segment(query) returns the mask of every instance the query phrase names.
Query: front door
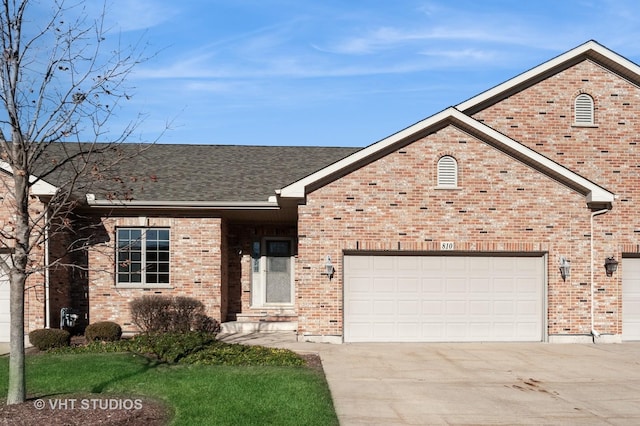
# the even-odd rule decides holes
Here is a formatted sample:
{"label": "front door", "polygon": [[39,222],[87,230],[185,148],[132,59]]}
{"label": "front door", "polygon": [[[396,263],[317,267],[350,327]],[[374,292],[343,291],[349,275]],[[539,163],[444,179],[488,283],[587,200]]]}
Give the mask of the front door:
{"label": "front door", "polygon": [[266,288],[265,294],[266,298],[265,302],[268,304],[288,304],[292,303],[291,280],[291,240],[266,240]]}
{"label": "front door", "polygon": [[284,307],[293,305],[293,249],[293,240],[286,238],[266,238],[259,242],[254,243],[253,249],[252,308],[271,307]]}

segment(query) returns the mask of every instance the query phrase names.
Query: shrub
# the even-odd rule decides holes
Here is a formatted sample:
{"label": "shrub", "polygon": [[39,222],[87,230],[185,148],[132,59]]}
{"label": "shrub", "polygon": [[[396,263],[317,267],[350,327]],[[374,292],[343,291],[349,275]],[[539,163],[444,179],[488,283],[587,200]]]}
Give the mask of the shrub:
{"label": "shrub", "polygon": [[203,303],[193,298],[188,297],[145,296],[132,300],[130,305],[133,323],[144,333],[182,333],[196,331],[214,333],[219,331],[219,325],[218,321],[206,315]]}
{"label": "shrub", "polygon": [[172,299],[166,296],[143,296],[133,300],[130,305],[133,323],[144,332],[150,333],[151,332],[165,331],[169,329],[170,308]]}
{"label": "shrub", "polygon": [[68,331],[60,329],[37,329],[29,332],[29,339],[32,345],[42,351],[58,347],[69,346],[71,337],[70,333]]}
{"label": "shrub", "polygon": [[103,322],[98,322],[88,325],[85,330],[85,337],[89,343],[96,340],[103,341],[116,341],[120,339],[122,335],[122,330],[121,326],[114,322],[108,321],[101,321]]}
{"label": "shrub", "polygon": [[161,362],[174,363],[188,355],[199,351],[206,347],[206,346],[215,342],[215,335],[201,332],[172,332],[166,333],[140,334],[134,337],[128,344],[128,350],[132,352],[136,352],[144,355],[151,354]]}

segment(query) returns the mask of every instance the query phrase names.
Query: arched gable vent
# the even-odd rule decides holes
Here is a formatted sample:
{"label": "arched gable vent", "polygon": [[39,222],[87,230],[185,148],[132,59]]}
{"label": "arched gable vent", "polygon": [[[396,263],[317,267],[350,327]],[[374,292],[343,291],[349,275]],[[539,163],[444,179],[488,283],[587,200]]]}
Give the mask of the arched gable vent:
{"label": "arched gable vent", "polygon": [[451,156],[444,156],[438,161],[437,172],[437,185],[440,187],[457,187],[458,179],[457,161]]}
{"label": "arched gable vent", "polygon": [[594,124],[594,104],[593,99],[590,95],[582,93],[576,97],[575,102],[575,123],[578,124],[589,125]]}

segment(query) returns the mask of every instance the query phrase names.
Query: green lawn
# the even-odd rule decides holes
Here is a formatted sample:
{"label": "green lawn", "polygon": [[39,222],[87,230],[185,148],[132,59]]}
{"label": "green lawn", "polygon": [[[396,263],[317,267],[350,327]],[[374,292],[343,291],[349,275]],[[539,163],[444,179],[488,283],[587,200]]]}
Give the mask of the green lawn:
{"label": "green lawn", "polygon": [[[305,367],[237,366],[216,366],[154,363],[143,357],[125,353],[83,353],[79,354],[40,354],[27,357],[27,389],[31,398],[54,398],[62,394],[100,394],[103,398],[110,394],[133,396],[149,396],[165,401],[174,413],[173,424],[182,425],[223,424],[236,425],[263,425],[267,424],[288,425],[337,425],[338,421],[324,376],[318,372]],[[0,397],[7,394],[8,358],[4,357],[0,359]]]}

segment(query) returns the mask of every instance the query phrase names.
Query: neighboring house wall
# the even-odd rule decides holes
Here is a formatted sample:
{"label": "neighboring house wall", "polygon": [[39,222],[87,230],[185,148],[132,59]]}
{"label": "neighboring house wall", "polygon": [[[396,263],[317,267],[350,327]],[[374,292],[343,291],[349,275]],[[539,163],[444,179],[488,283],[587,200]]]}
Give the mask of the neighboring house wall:
{"label": "neighboring house wall", "polygon": [[[456,241],[456,249],[465,252],[548,252],[548,334],[588,334],[590,330],[590,304],[577,302],[587,297],[589,289],[581,284],[590,280],[589,254],[590,212],[583,196],[453,126],[449,126],[399,149],[307,195],[306,204],[299,206],[299,257],[297,265],[299,332],[304,335],[343,335],[343,297],[342,264],[343,250],[381,251],[438,251],[440,241]],[[458,189],[436,189],[437,162],[444,155],[454,156],[458,163]],[[559,256],[568,256],[572,262],[572,280],[564,282],[556,271]],[[331,280],[323,273],[326,255],[330,255],[337,271]],[[601,254],[615,249],[614,243]]]}
{"label": "neighboring house wall", "polygon": [[[105,320],[114,321],[120,324],[124,331],[134,332],[138,330],[132,323],[129,304],[135,298],[147,295],[186,296],[196,298],[205,304],[207,314],[219,321],[225,319],[226,315],[225,299],[227,295],[225,291],[227,275],[227,262],[224,232],[227,225],[219,218],[191,217],[103,217],[104,236],[103,241],[94,243],[88,252],[89,268],[89,318],[91,323]],[[166,287],[140,286],[136,288],[127,288],[116,285],[115,270],[115,227],[141,227],[166,227],[170,229],[170,285]]]}
{"label": "neighboring house wall", "polygon": [[[45,327],[45,291],[44,250],[43,246],[35,246],[30,255],[30,260],[29,265],[31,273],[27,279],[25,286],[25,334],[34,329]],[[14,213],[13,208],[14,198],[12,194],[13,182],[11,177],[0,171],[0,223],[0,228],[4,230],[10,235],[13,233],[14,225]],[[34,215],[40,214],[45,207],[37,197],[31,197],[30,202],[30,208]],[[9,252],[14,246],[14,242],[3,238],[0,244],[0,252]],[[0,271],[3,280],[9,280],[3,271]]]}

